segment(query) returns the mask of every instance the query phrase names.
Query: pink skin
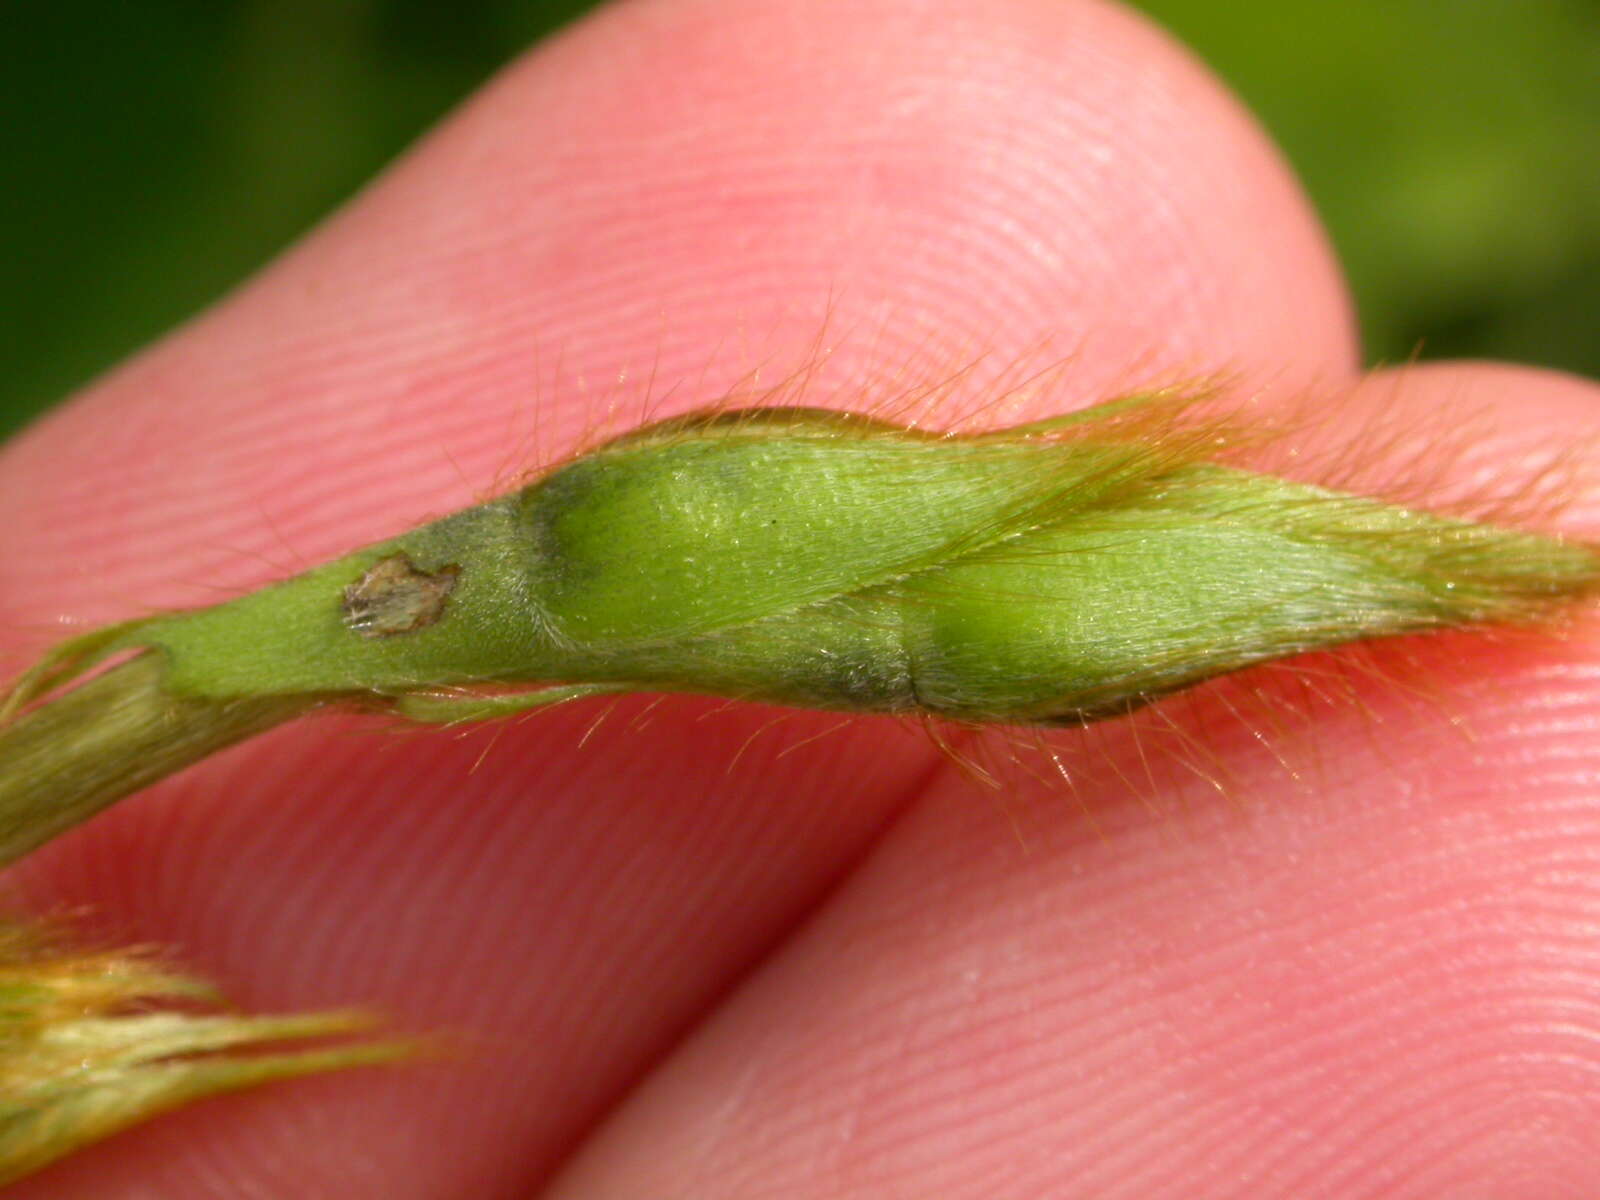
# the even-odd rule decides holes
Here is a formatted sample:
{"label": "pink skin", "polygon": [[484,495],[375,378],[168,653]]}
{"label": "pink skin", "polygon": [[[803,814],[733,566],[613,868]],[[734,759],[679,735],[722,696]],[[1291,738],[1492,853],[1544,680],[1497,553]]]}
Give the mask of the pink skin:
{"label": "pink skin", "polygon": [[[1170,763],[1147,721],[1062,738],[1063,760],[1087,773],[1075,795],[1013,771],[999,800],[891,722],[864,721],[783,754],[836,720],[686,700],[625,702],[579,747],[603,704],[458,737],[330,716],[275,732],[126,803],[12,872],[30,905],[86,907],[111,937],[168,944],[257,1009],[376,1003],[411,1028],[457,1030],[464,1050],[444,1062],[287,1085],[165,1117],[14,1189],[17,1197],[806,1197],[1580,1197],[1600,1191],[1600,970],[1597,656],[1579,639],[1544,650],[1455,639],[1420,649],[1433,699],[1358,678],[1363,703],[1322,706],[1265,747],[1217,716],[1217,696],[1171,705],[1173,721],[1201,733],[1224,791]],[[1018,420],[1146,379],[1222,367],[1273,395],[1348,388],[1358,369],[1347,299],[1321,230],[1264,135],[1191,57],[1123,10],[1085,0],[876,0],[848,5],[642,0],[592,18],[513,67],[354,204],[244,289],[9,445],[0,466],[0,558],[7,562],[0,612],[19,662],[49,640],[61,614],[92,622],[216,598],[462,505],[590,431],[613,398],[633,413],[650,375],[663,414],[712,398],[756,362],[770,379],[807,360],[822,327],[845,348],[818,372],[811,399],[864,374],[915,376],[988,349],[977,376],[1040,348],[1076,356],[1055,391],[1004,410]],[[1415,370],[1382,395],[1428,430],[1487,406],[1506,417],[1480,461],[1589,436],[1600,394],[1583,382],[1528,370],[1454,364]]]}

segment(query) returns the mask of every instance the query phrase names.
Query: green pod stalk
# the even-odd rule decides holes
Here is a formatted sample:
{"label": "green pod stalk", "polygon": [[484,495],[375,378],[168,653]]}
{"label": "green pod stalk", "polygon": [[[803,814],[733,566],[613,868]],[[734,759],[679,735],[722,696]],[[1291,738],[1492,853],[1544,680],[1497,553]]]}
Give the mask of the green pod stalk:
{"label": "green pod stalk", "polygon": [[[1591,545],[1423,513],[1228,466],[1217,432],[1152,399],[1113,403],[1065,418],[982,435],[945,435],[818,409],[754,409],[678,418],[617,439],[510,493],[218,607],[133,623],[69,642],[18,687],[19,704],[116,652],[148,647],[159,665],[159,692],[186,711],[236,714],[235,724],[279,719],[331,700],[360,701],[424,721],[472,719],[606,691],[688,692],[857,713],[926,714],[971,722],[1078,723],[1124,712],[1173,691],[1260,662],[1362,639],[1487,623],[1534,623],[1600,584],[1600,557]],[[0,758],[0,815],[6,811],[6,763]],[[0,737],[20,736],[49,706]]]}

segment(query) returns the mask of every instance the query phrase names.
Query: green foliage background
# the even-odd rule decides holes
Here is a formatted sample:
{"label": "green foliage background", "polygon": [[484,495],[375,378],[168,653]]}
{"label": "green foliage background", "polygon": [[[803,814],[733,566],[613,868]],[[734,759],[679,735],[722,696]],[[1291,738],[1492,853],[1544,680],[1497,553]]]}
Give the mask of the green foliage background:
{"label": "green foliage background", "polygon": [[[0,434],[11,430],[105,366],[209,302],[295,237],[520,49],[591,6],[575,0],[7,0],[0,51],[8,114],[0,129],[8,213],[0,219],[0,326],[8,334],[0,383]],[[1243,95],[1286,149],[1333,232],[1358,297],[1371,360],[1484,354],[1600,375],[1600,0],[1144,0],[1138,5],[1186,40]]]}

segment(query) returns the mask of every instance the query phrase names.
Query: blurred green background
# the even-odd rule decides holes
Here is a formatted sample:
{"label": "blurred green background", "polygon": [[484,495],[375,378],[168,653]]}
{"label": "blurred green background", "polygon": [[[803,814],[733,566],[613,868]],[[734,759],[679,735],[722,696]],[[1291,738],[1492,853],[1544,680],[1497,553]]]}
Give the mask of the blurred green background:
{"label": "blurred green background", "polygon": [[[0,374],[0,435],[10,431],[104,367],[209,302],[288,243],[520,49],[591,6],[578,0],[5,0],[0,28],[0,70],[11,111],[0,129],[9,213],[0,223],[5,369]],[[1371,361],[1482,354],[1600,374],[1600,0],[1150,0],[1137,4],[1197,49],[1255,109],[1291,157],[1333,233],[1357,293]]]}

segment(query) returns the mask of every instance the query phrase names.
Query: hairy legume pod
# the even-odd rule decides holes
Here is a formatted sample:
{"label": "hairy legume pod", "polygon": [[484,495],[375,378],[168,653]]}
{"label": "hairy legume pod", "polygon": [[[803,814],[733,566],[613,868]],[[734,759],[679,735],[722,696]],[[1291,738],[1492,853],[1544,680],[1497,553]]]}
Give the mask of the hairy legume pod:
{"label": "hairy legume pod", "polygon": [[[927,714],[969,722],[1078,723],[1124,712],[1173,691],[1260,662],[1362,639],[1485,623],[1534,623],[1600,584],[1600,555],[1588,544],[1425,513],[1245,470],[1227,463],[1227,438],[1167,397],[1122,401],[1055,420],[984,434],[946,435],[842,413],[802,408],[743,409],[676,418],[613,440],[515,491],[215,608],[156,618],[89,635],[56,651],[16,691],[20,703],[121,649],[149,647],[143,687],[165,697],[161,720],[126,736],[146,763],[161,759],[153,747],[191,738],[175,755],[184,762],[208,750],[208,720],[219,745],[330,699],[354,699],[430,722],[480,718],[605,691],[675,691],[860,713]],[[89,812],[130,778],[81,783]],[[29,721],[75,699],[71,692]]]}

